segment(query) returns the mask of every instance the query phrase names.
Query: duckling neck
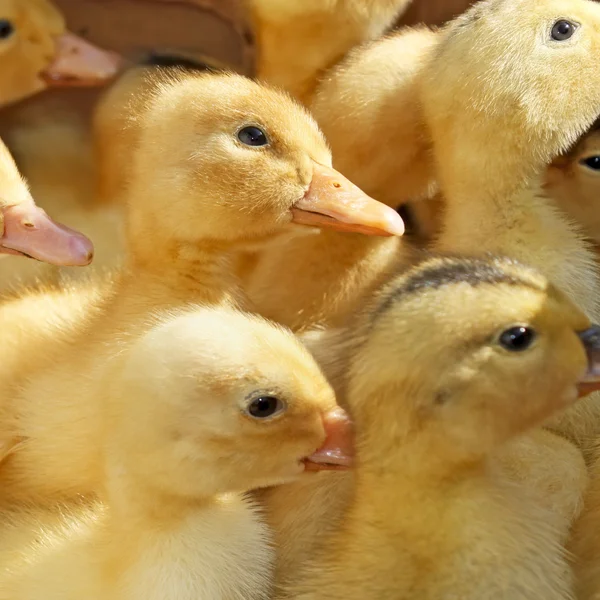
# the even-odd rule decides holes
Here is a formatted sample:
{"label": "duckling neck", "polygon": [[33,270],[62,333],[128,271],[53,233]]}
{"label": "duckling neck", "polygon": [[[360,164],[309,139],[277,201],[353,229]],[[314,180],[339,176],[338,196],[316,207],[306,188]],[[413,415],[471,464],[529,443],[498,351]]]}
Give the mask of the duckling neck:
{"label": "duckling neck", "polygon": [[211,303],[232,303],[241,301],[240,283],[235,273],[235,253],[230,246],[217,242],[190,243],[186,242],[174,242],[150,253],[131,252],[126,287],[137,291],[145,297],[158,298],[163,294],[171,300],[194,301],[207,301]]}

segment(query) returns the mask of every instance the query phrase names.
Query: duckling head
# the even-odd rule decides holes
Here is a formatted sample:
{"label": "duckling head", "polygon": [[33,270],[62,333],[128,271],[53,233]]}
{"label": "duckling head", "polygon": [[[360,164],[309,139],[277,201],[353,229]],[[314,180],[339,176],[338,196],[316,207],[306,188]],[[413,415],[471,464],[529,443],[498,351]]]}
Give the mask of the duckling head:
{"label": "duckling head", "polygon": [[128,189],[131,245],[138,250],[143,243],[155,248],[160,236],[182,243],[196,243],[202,240],[247,243],[265,238],[292,224],[296,224],[381,235],[399,235],[403,233],[403,223],[395,211],[372,199],[331,167],[331,154],[321,133],[308,112],[286,95],[238,75],[187,73],[164,75],[160,85],[156,85],[149,104],[141,113],[139,122],[140,132]]}
{"label": "duckling head", "polygon": [[502,442],[544,422],[555,413],[571,405],[580,396],[600,387],[600,332],[571,301],[538,273],[506,259],[480,260],[461,258],[430,258],[388,284],[360,319],[360,323],[349,335],[354,338],[354,348],[345,386],[346,401],[355,422],[357,439],[357,461],[366,460],[386,468],[386,455],[392,463],[399,455],[399,448],[408,448],[408,463],[421,467],[420,459],[445,468],[448,463],[478,460]]}
{"label": "duckling head", "polygon": [[[521,185],[523,180],[540,171],[559,154],[569,148],[592,124],[600,114],[600,73],[597,64],[600,47],[600,5],[590,0],[483,0],[447,26],[426,70],[421,91],[425,114],[437,152],[441,178],[454,181],[480,175],[481,181],[492,180],[491,185]],[[484,152],[492,143],[495,152]],[[457,169],[456,159],[461,161],[461,168]]]}
{"label": "duckling head", "polygon": [[47,0],[0,0],[0,79],[2,83],[0,93],[0,106],[10,104],[37,93],[51,86],[98,85],[113,77],[120,67],[121,59],[114,53],[105,51],[66,31],[64,18],[57,8]]}
{"label": "duckling head", "polygon": [[108,430],[119,439],[119,456],[115,459],[154,490],[189,497],[243,491],[293,480],[308,471],[349,466],[352,449],[351,427],[346,414],[337,406],[333,392],[310,354],[291,333],[260,318],[229,310],[198,309],[172,315],[156,325],[134,345],[111,383],[111,409]]}
{"label": "duckling head", "polygon": [[546,173],[544,182],[548,195],[557,202],[558,206],[578,224],[586,235],[596,243],[600,243],[600,203],[598,198],[600,194],[600,129],[594,128],[580,139],[580,140],[570,151],[559,157],[550,165]]}
{"label": "duckling head", "polygon": [[90,240],[82,234],[52,220],[44,211],[36,205],[25,182],[20,175],[10,153],[4,144],[0,141],[0,254],[8,254],[25,256],[59,266],[84,266],[89,264],[93,257],[93,246]]}

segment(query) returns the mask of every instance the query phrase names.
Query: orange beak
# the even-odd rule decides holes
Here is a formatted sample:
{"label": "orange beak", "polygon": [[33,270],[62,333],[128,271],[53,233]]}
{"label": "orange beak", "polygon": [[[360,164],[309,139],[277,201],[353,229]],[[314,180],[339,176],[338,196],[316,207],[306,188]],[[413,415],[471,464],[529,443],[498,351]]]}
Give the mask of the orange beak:
{"label": "orange beak", "polygon": [[56,55],[53,62],[41,75],[45,82],[52,87],[82,86],[83,87],[100,85],[114,77],[122,66],[123,60],[118,54],[100,49],[81,38],[71,33],[66,33],[58,38]]}
{"label": "orange beak", "polygon": [[578,334],[585,348],[588,359],[588,367],[584,376],[577,384],[578,393],[579,398],[586,396],[595,391],[600,390],[600,326],[592,325],[590,328]]}
{"label": "orange beak", "polygon": [[325,415],[323,419],[326,436],[326,440],[322,447],[309,457],[304,459],[305,471],[336,470],[348,470],[353,464],[353,433],[352,424],[346,412],[340,408],[336,408]]}
{"label": "orange beak", "polygon": [[395,210],[371,198],[337,171],[329,167],[314,163],[312,182],[304,197],[295,203],[292,209],[292,221],[299,224],[378,236],[401,236],[404,232],[404,222]]}
{"label": "orange beak", "polygon": [[33,201],[29,200],[20,204],[1,209],[4,225],[4,231],[0,241],[0,254],[6,254],[26,256],[51,264],[61,266],[84,266],[89,264],[93,257],[93,246],[91,241],[83,234],[55,222],[40,208]]}

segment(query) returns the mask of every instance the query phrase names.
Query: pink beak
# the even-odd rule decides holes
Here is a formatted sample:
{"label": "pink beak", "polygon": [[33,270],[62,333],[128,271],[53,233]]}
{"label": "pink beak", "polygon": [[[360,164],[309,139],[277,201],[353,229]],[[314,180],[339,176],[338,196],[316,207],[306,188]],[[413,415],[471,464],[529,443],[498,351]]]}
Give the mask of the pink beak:
{"label": "pink beak", "polygon": [[48,263],[59,266],[86,266],[93,260],[93,244],[87,237],[80,233],[55,222],[40,208],[33,201],[29,200],[20,204],[1,209],[4,221],[4,232],[0,240],[0,253],[27,256]]}
{"label": "pink beak", "polygon": [[387,236],[401,236],[404,232],[404,223],[396,211],[370,197],[340,173],[332,168],[314,162],[313,167],[313,177],[309,188],[305,196],[296,202],[292,208],[292,222],[322,228],[328,228],[340,231],[361,233],[366,235]]}
{"label": "pink beak", "polygon": [[325,414],[323,421],[326,434],[325,443],[313,454],[304,460],[305,471],[334,470],[346,470],[352,466],[354,450],[353,445],[353,428],[349,417],[343,409],[337,408]]}
{"label": "pink beak", "polygon": [[49,86],[93,86],[100,85],[115,76],[123,64],[122,58],[116,53],[100,49],[81,38],[71,33],[66,33],[57,39],[57,52],[51,65],[42,73],[42,77]]}

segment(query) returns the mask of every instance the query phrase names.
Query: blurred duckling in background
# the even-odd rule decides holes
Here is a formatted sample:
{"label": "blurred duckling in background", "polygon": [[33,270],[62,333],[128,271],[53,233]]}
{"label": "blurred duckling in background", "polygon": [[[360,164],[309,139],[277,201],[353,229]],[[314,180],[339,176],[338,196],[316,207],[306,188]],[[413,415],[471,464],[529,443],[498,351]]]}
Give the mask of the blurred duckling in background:
{"label": "blurred duckling in background", "polygon": [[253,17],[257,40],[257,75],[262,80],[287,91],[303,103],[308,105],[320,77],[353,47],[365,41],[379,37],[392,25],[412,0],[316,0],[246,0]]}
{"label": "blurred duckling in background", "polygon": [[87,86],[103,84],[116,74],[121,64],[121,59],[114,53],[102,50],[66,30],[64,18],[55,6],[47,0],[0,0],[0,55],[1,59],[0,74],[0,107],[19,101],[53,86]]}
{"label": "blurred duckling in background", "polygon": [[346,329],[324,333],[316,343],[334,377],[355,424],[356,462],[348,509],[305,569],[297,573],[297,582],[278,597],[298,600],[441,599],[567,600],[573,598],[570,572],[553,518],[522,486],[511,483],[492,458],[506,444],[575,402],[579,395],[600,387],[600,331],[566,296],[536,272],[506,259],[433,258],[425,261],[391,281]]}
{"label": "blurred duckling in background", "polygon": [[93,246],[89,239],[80,233],[54,221],[40,208],[35,203],[6,146],[0,140],[0,223],[2,232],[0,236],[0,254],[22,256],[34,259],[55,265],[75,265],[84,266],[89,264],[93,257]]}
{"label": "blurred duckling in background", "polygon": [[[46,0],[0,0],[0,109],[34,95],[50,87],[100,86],[115,76],[122,64],[121,58],[115,53],[102,50],[67,31],[63,16],[54,5]],[[7,140],[31,186],[35,196],[46,210],[74,228],[84,230],[95,240],[98,227],[91,226],[86,218],[73,209],[89,191],[79,185],[91,171],[85,163],[85,148],[75,127],[52,123],[37,123],[37,115],[27,114],[25,119],[30,130],[18,127]],[[0,263],[0,291],[7,291],[22,282],[32,283],[38,278],[56,278],[59,270],[48,265],[9,257]],[[104,240],[100,238],[100,256],[105,255]],[[69,271],[74,277],[76,271]],[[75,190],[70,189],[71,181]]]}
{"label": "blurred duckling in background", "polygon": [[181,74],[164,78],[142,116],[140,137],[127,194],[128,265],[110,281],[25,296],[0,306],[6,351],[0,362],[0,440],[24,440],[0,466],[0,496],[7,501],[31,500],[43,502],[96,490],[101,472],[96,452],[101,434],[93,400],[107,377],[106,362],[116,352],[120,352],[148,314],[197,302],[212,306],[244,305],[244,297],[233,267],[235,251],[257,248],[290,235],[315,235],[316,226],[386,235],[402,233],[402,220],[392,209],[374,201],[329,166],[332,158],[321,134],[310,115],[287,96],[238,75]]}
{"label": "blurred duckling in background", "polygon": [[141,335],[123,353],[113,356],[103,393],[95,398],[105,433],[103,455],[106,477],[101,493],[101,503],[78,507],[3,513],[0,522],[0,563],[4,566],[0,579],[0,595],[4,600],[137,598],[156,599],[266,600],[271,597],[274,551],[271,533],[257,505],[242,493],[248,490],[313,476],[303,471],[349,467],[353,452],[350,421],[336,404],[334,394],[311,355],[290,333],[259,318],[228,309],[190,308],[150,319]]}
{"label": "blurred duckling in background", "polygon": [[545,180],[545,188],[548,194],[557,202],[558,206],[580,226],[587,237],[597,245],[600,244],[600,203],[597,198],[600,191],[600,130],[597,124],[587,133],[566,153],[557,158],[548,169]]}

